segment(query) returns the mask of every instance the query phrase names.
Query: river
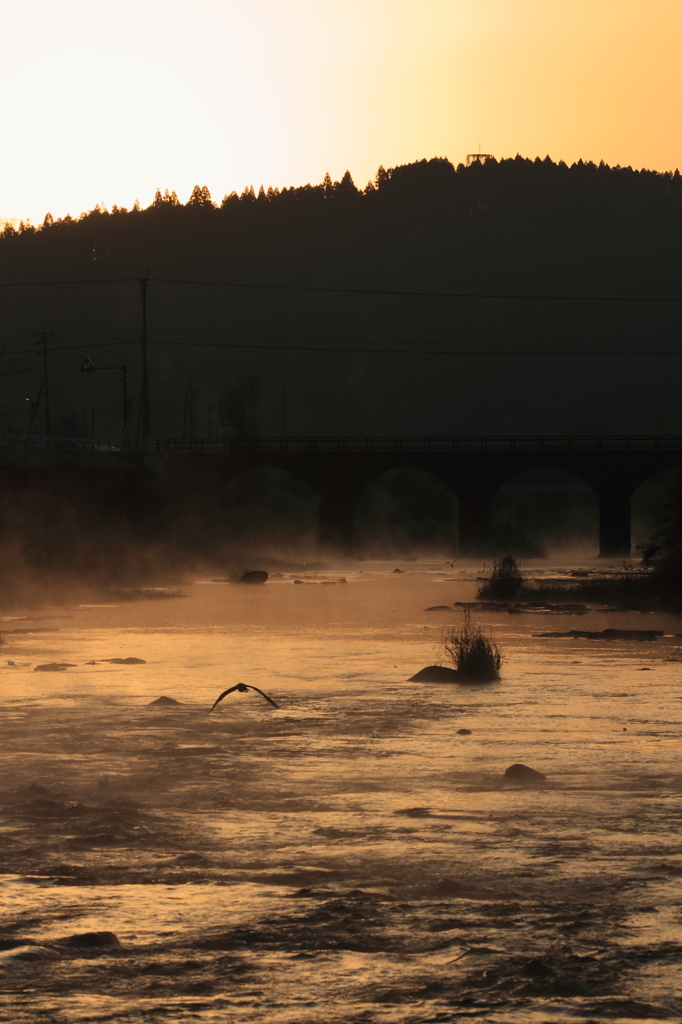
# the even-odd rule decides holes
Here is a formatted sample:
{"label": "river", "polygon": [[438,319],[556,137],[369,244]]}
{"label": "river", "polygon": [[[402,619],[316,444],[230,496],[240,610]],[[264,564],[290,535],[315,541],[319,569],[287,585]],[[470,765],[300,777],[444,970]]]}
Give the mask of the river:
{"label": "river", "polygon": [[[497,1024],[680,1020],[682,765],[682,623],[678,617],[597,611],[584,615],[475,613],[506,656],[499,683],[472,685],[407,682],[418,669],[444,658],[439,644],[444,626],[461,622],[461,611],[424,609],[474,599],[480,564],[431,562],[365,563],[318,573],[286,574],[259,587],[196,580],[183,597],[49,608],[2,617],[2,658],[0,888],[0,1020],[17,1022],[257,1022],[299,1024],[330,1022],[446,1022],[471,1018]],[[611,628],[664,630],[655,642],[540,638],[536,632]],[[526,790],[504,783],[504,770],[518,761],[546,774],[547,785]],[[253,691],[230,694],[208,715],[217,694],[238,681],[260,687],[281,706],[277,711]],[[68,662],[63,672],[34,672],[36,664]],[[543,564],[537,572],[551,576],[573,567]],[[149,706],[160,695],[181,702],[175,706]],[[102,659],[131,657],[143,664],[115,664]]]}

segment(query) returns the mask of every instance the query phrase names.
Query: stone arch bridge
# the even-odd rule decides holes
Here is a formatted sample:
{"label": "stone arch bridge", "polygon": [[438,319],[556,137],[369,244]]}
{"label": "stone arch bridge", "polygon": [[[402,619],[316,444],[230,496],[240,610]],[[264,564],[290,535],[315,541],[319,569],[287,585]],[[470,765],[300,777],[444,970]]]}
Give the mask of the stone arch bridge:
{"label": "stone arch bridge", "polygon": [[177,476],[199,493],[256,469],[281,469],[293,474],[309,485],[319,498],[319,524],[322,549],[347,556],[353,553],[353,503],[360,489],[385,471],[408,468],[426,470],[450,485],[459,501],[460,550],[463,554],[479,552],[483,547],[493,499],[499,488],[518,474],[533,469],[557,469],[571,473],[590,487],[599,501],[599,534],[600,554],[611,557],[631,554],[631,523],[630,500],[636,489],[659,471],[682,467],[682,436],[614,436],[400,437],[209,439],[167,439],[153,443],[156,450],[164,454],[165,471]]}

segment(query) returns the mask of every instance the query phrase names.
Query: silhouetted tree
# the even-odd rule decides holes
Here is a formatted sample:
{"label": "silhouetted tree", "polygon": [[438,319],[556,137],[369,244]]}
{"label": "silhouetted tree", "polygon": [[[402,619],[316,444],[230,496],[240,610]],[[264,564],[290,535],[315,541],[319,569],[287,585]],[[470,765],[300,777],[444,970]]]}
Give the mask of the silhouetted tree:
{"label": "silhouetted tree", "polygon": [[356,195],[358,191],[355,186],[350,173],[348,169],[344,174],[340,181],[335,183],[335,192],[340,195]]}
{"label": "silhouetted tree", "polygon": [[195,207],[214,208],[210,192],[207,186],[200,187],[199,185],[195,185],[186,205],[190,207]]}
{"label": "silhouetted tree", "polygon": [[153,208],[174,207],[179,206],[180,204],[177,194],[174,190],[171,194],[167,188],[164,194],[161,193],[160,189],[157,189],[155,193],[154,199],[151,205]]}

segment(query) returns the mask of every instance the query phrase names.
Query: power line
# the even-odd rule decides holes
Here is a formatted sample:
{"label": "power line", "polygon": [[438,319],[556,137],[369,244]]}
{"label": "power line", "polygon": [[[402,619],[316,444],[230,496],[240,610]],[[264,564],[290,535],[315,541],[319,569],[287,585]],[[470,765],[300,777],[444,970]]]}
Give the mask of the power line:
{"label": "power line", "polygon": [[528,349],[524,350],[476,348],[464,349],[407,349],[403,348],[391,349],[335,348],[324,346],[296,346],[250,345],[238,343],[226,343],[166,341],[151,341],[154,345],[208,347],[232,349],[247,349],[255,351],[336,353],[341,354],[416,355],[448,355],[457,356],[466,355],[479,356],[502,355],[519,356],[560,355],[569,356],[584,355],[588,356],[599,355],[609,356],[682,355],[682,349],[670,350],[628,350],[622,351],[606,349],[592,350],[574,350]]}
{"label": "power line", "polygon": [[[139,330],[131,329],[122,329],[113,331],[92,331],[61,333],[59,337],[66,338],[87,337],[85,338],[125,334],[135,334],[139,335]],[[28,341],[33,339],[34,335],[31,334],[27,335],[0,337],[0,344],[13,341]],[[117,344],[116,341],[111,344]]]}
{"label": "power line", "polygon": [[[499,342],[483,341],[474,346],[452,348],[408,348],[396,346],[395,341],[387,340],[393,347],[365,347],[380,344],[368,339],[338,338],[334,339],[293,336],[211,332],[153,329],[148,335],[183,335],[186,340],[149,339],[149,345],[207,347],[287,352],[291,351],[306,352],[362,354],[471,355],[598,355],[629,356],[648,355],[673,355],[682,354],[680,349],[543,348],[504,346]],[[125,334],[138,334],[133,328],[119,331],[69,333],[58,336],[64,339],[81,337],[88,338]],[[89,341],[86,347],[91,348],[138,344],[137,340],[104,341]],[[301,345],[279,344],[267,345],[253,344],[259,340],[287,342],[298,341],[317,343]],[[209,342],[192,339],[205,338],[243,338],[244,342]],[[77,345],[53,347],[50,351],[80,351],[86,346],[82,343]],[[6,355],[34,354],[20,349],[5,351]],[[427,344],[444,346],[453,343],[432,341]],[[337,346],[336,342],[348,342],[349,347]],[[21,335],[15,340],[24,340]],[[11,340],[5,337],[0,342]]]}
{"label": "power line", "polygon": [[[199,280],[150,278],[150,283],[237,288],[242,289],[274,290],[371,295],[381,295],[401,297],[448,298],[479,300],[575,302],[650,303],[682,303],[682,296],[624,296],[487,293],[403,290],[399,289],[377,289],[308,285],[295,285],[225,281],[203,281]],[[0,288],[110,284],[115,283],[135,283],[140,278],[114,278],[110,279],[87,279],[67,281],[46,281],[0,282]]]}
{"label": "power line", "polygon": [[327,286],[288,285],[187,280],[153,278],[155,283],[211,286],[250,289],[262,289],[315,292],[325,292],[345,294],[354,294],[471,299],[551,301],[605,302],[682,302],[682,297],[595,296],[573,295],[551,295],[492,293],[451,292],[350,288]]}
{"label": "power line", "polygon": [[[185,346],[224,349],[241,349],[253,351],[347,354],[408,355],[480,356],[564,356],[568,357],[585,356],[625,357],[652,356],[682,356],[682,349],[633,349],[629,350],[599,349],[501,349],[479,348],[457,349],[430,349],[380,348],[376,349],[317,346],[254,345],[243,343],[228,343],[210,342],[149,340],[148,345],[181,347]],[[54,353],[73,351],[83,352],[85,348],[92,349],[127,344],[137,344],[137,342],[95,342],[88,345],[55,346],[49,350]],[[40,354],[23,350],[8,350],[5,355],[35,356]]]}
{"label": "power line", "polygon": [[89,279],[65,281],[46,281],[0,282],[0,287],[6,288],[19,287],[41,287],[71,285],[88,285],[99,284],[122,283],[131,283],[138,280],[137,278],[118,278],[114,279]]}

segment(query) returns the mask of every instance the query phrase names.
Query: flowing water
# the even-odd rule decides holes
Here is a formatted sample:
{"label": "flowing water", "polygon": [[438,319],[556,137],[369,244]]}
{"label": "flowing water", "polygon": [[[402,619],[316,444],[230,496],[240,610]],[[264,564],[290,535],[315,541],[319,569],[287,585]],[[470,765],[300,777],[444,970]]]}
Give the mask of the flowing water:
{"label": "flowing water", "polygon": [[[4,617],[2,657],[0,888],[0,1018],[8,1021],[101,1022],[444,1022],[469,1018],[503,1024],[570,1021],[680,1021],[681,826],[682,620],[672,617],[595,611],[581,616],[481,612],[474,615],[496,638],[506,657],[500,682],[482,685],[410,683],[407,677],[438,659],[443,626],[460,622],[461,612],[425,608],[473,599],[479,566],[409,563],[399,575],[388,565],[365,563],[332,585],[338,574],[271,579],[264,587],[198,581],[183,597],[57,609]],[[665,630],[655,642],[539,638],[535,632],[614,627]],[[530,790],[504,784],[504,770],[519,761],[547,774],[547,784]],[[276,711],[255,692],[231,694],[208,716],[217,694],[239,680],[260,687],[282,706]],[[36,663],[69,662],[62,672],[34,672]],[[145,664],[115,664],[101,659],[142,658]],[[182,703],[149,707],[162,694]]]}

